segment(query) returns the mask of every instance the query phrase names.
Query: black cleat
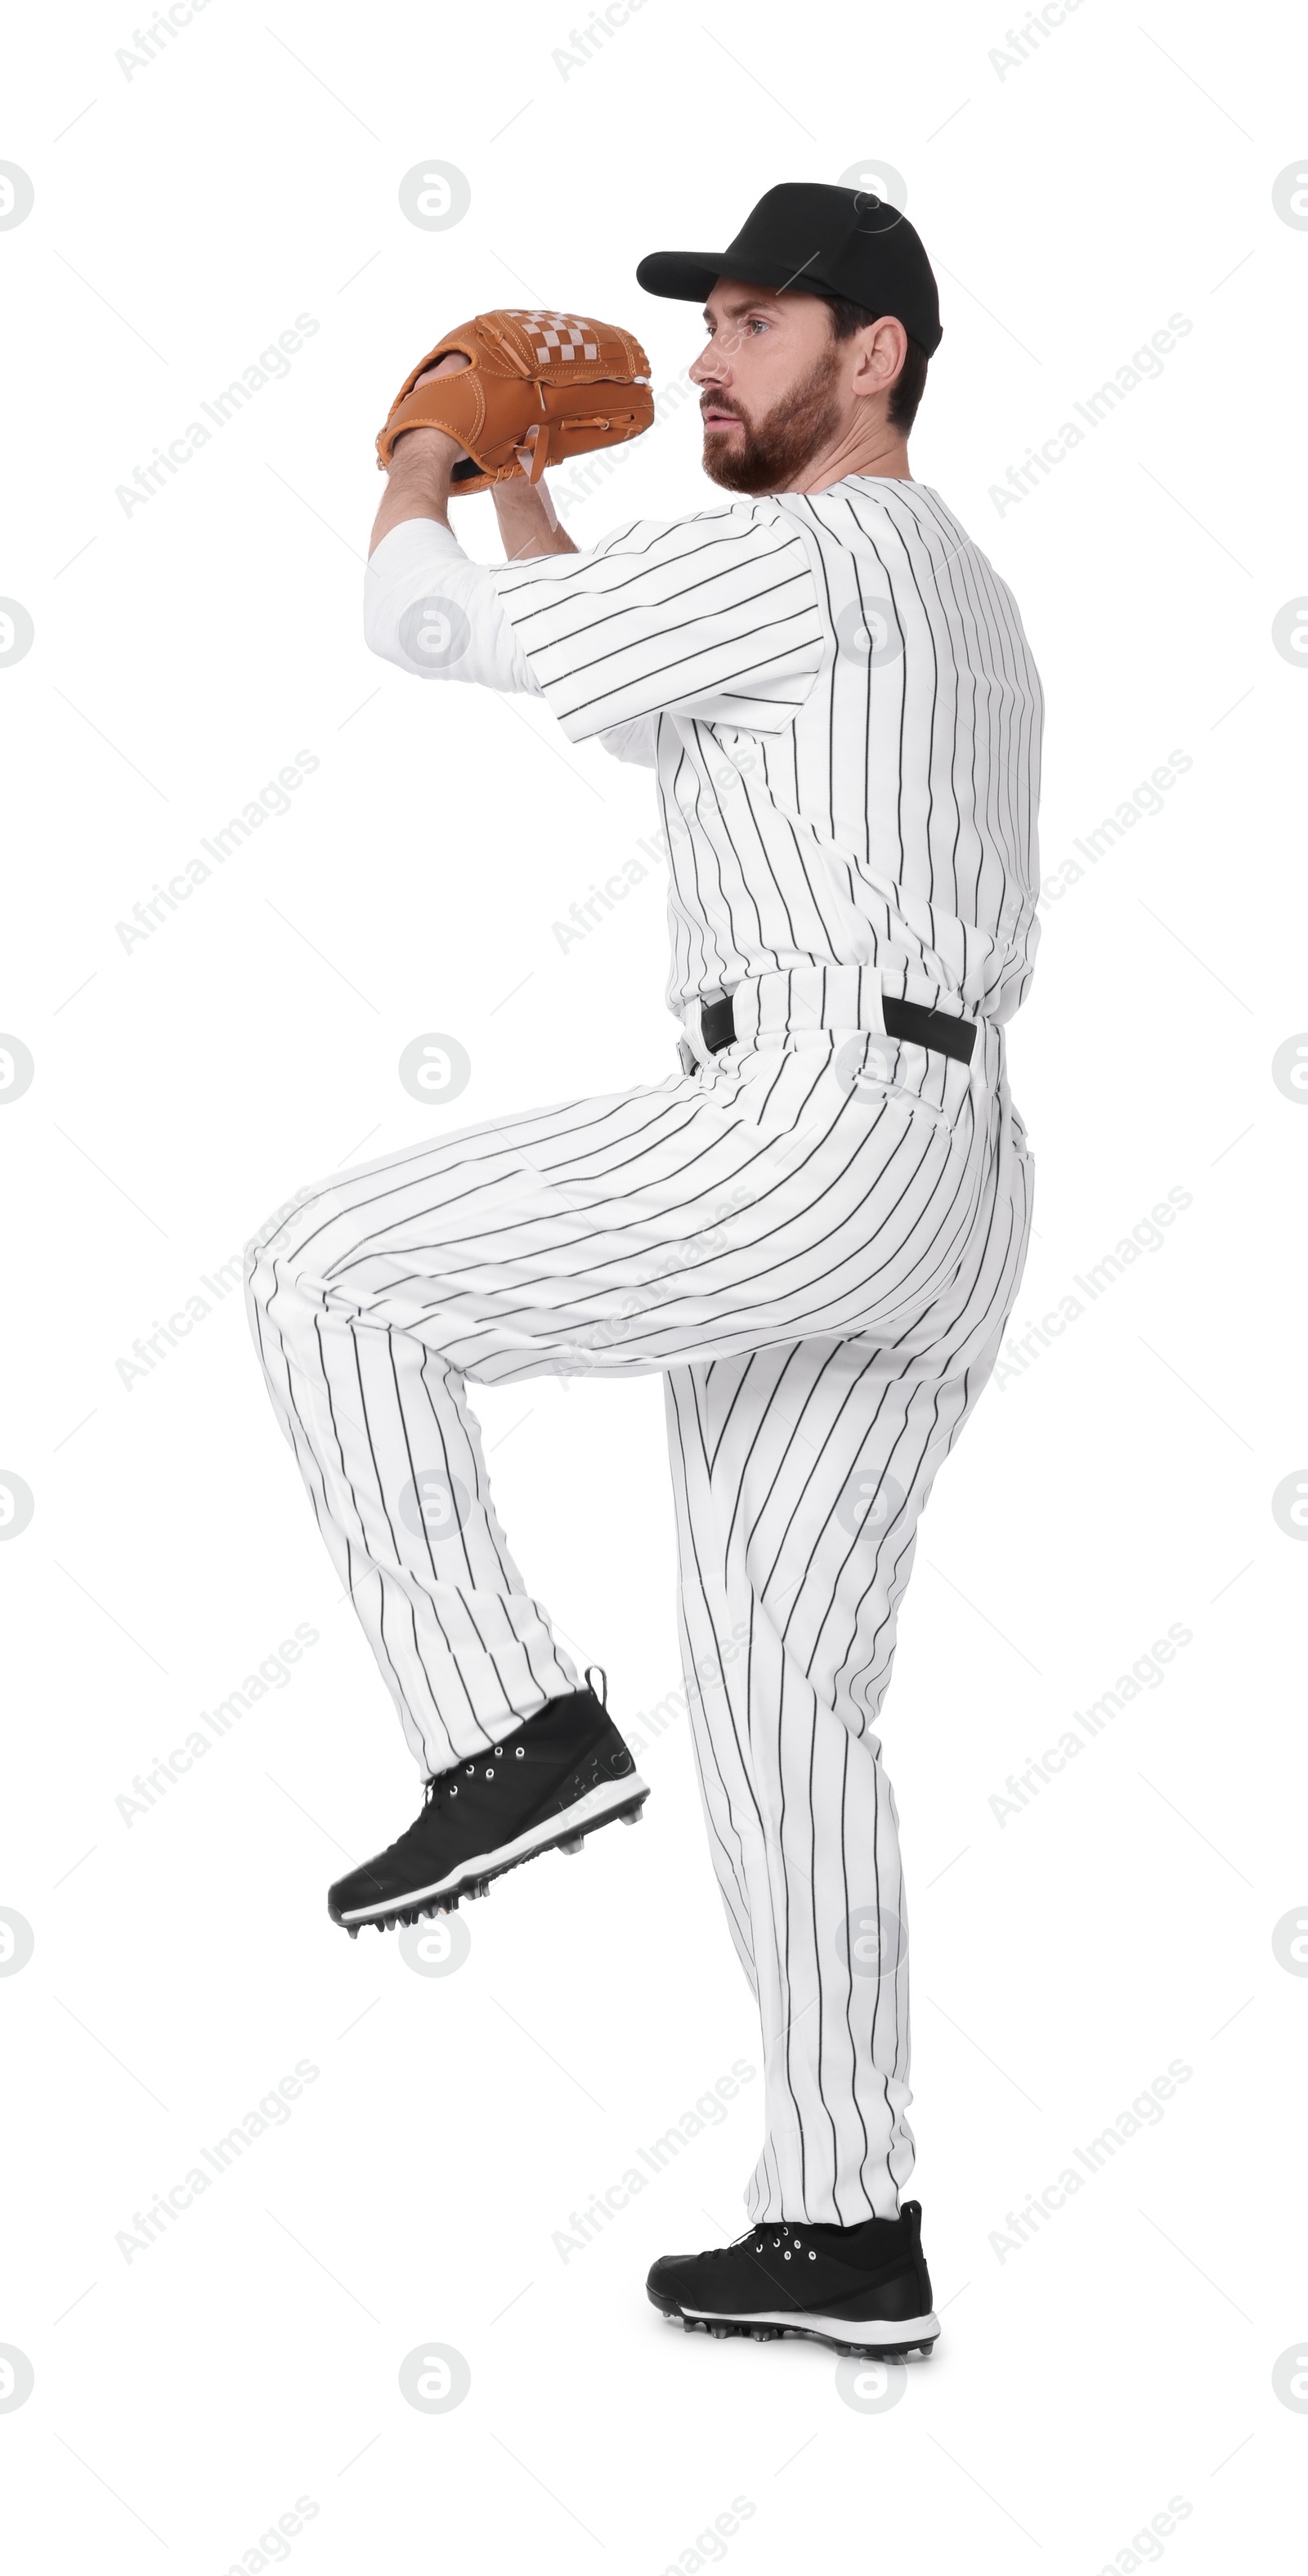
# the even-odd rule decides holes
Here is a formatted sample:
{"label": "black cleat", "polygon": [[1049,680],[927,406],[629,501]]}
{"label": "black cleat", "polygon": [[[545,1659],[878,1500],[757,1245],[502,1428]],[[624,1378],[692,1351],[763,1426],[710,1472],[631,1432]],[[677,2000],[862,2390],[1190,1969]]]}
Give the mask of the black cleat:
{"label": "black cleat", "polygon": [[635,1823],[649,1793],[604,1705],[589,1687],[554,1698],[510,1735],[475,1757],[427,1780],[424,1808],[404,1836],[330,1887],[328,1913],[354,1937],[365,1922],[383,1927],[453,1910],[461,1898],[486,1896],[492,1879],[547,1850],[579,1851],[587,1833],[618,1818]]}
{"label": "black cleat", "polygon": [[909,2201],[895,2220],[871,2219],[851,2228],[779,2221],[757,2227],[727,2247],[692,2256],[659,2258],[648,2275],[647,2296],[667,2319],[718,2337],[735,2335],[767,2340],[790,2333],[825,2342],[842,2353],[900,2360],[917,2351],[928,2356],[940,2332],[920,2240],[921,2204]]}

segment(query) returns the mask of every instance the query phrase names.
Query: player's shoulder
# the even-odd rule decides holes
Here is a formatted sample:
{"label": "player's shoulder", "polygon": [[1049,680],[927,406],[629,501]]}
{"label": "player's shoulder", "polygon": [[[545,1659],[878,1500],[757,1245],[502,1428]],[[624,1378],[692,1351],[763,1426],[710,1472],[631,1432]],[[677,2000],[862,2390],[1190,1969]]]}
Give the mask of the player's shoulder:
{"label": "player's shoulder", "polygon": [[778,506],[796,522],[850,544],[892,528],[903,542],[917,540],[929,547],[941,542],[951,547],[972,542],[936,488],[910,479],[851,474],[817,493],[779,495]]}
{"label": "player's shoulder", "polygon": [[703,544],[750,535],[754,530],[778,530],[783,537],[788,533],[783,521],[779,500],[773,496],[748,497],[670,519],[640,519],[609,531],[588,550],[596,555],[688,552]]}

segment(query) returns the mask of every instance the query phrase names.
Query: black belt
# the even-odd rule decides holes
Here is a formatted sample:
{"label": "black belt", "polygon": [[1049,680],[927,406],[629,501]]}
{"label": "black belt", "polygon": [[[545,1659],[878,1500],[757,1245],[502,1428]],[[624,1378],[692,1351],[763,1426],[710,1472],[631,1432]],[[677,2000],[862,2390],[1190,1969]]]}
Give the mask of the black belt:
{"label": "black belt", "polygon": [[[968,1063],[973,1053],[977,1036],[976,1022],[888,996],[883,998],[883,1014],[886,1033]],[[702,1005],[700,1026],[704,1045],[715,1054],[731,1044],[736,1036],[732,995]]]}

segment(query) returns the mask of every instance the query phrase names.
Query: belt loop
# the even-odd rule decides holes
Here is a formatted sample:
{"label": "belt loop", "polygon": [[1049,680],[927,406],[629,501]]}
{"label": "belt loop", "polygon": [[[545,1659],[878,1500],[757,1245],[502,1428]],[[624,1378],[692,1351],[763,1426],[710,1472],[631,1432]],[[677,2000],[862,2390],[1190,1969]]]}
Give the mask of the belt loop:
{"label": "belt loop", "polygon": [[683,1038],[678,1041],[679,1053],[683,1047],[690,1054],[691,1062],[685,1068],[688,1073],[704,1067],[711,1061],[710,1053],[704,1042],[702,1027],[702,1014],[704,1001],[713,997],[696,995],[688,1000],[682,1011]]}
{"label": "belt loop", "polygon": [[977,1020],[977,1040],[972,1061],[983,1087],[997,1089],[1007,1111],[1009,1097],[1005,1027],[980,1015]]}
{"label": "belt loop", "polygon": [[857,969],[857,994],[855,1026],[885,1035],[883,986],[881,972],[875,965],[860,963]]}
{"label": "belt loop", "polygon": [[734,1034],[736,1042],[752,1043],[764,1030],[762,989],[758,978],[745,978],[732,989],[731,997]]}

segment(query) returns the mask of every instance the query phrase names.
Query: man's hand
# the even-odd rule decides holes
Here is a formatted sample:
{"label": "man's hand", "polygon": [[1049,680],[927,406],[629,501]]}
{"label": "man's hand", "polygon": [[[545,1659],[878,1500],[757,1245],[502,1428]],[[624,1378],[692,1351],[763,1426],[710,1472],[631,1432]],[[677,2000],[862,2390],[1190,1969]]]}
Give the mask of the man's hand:
{"label": "man's hand", "polygon": [[[460,352],[449,352],[432,367],[424,371],[415,381],[418,386],[439,376],[466,368],[470,361]],[[464,461],[466,452],[442,431],[420,427],[401,434],[403,438],[434,439],[452,450],[451,463]]]}

